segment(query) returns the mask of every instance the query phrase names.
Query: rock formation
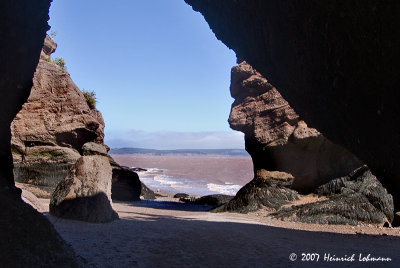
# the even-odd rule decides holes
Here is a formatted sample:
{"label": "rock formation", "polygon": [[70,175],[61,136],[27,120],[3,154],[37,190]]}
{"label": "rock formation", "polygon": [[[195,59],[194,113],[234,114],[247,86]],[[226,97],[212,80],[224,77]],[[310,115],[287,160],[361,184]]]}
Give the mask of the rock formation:
{"label": "rock formation", "polygon": [[105,145],[92,142],[87,142],[89,143],[85,143],[82,147],[82,155],[95,155],[108,156],[108,149]]}
{"label": "rock formation", "polygon": [[12,150],[14,161],[15,181],[39,185],[51,192],[59,182],[67,175],[69,170],[80,157],[84,150],[83,145],[93,141],[101,146],[104,138],[104,121],[99,111],[95,109],[90,109],[82,93],[73,82],[68,74],[64,69],[49,61],[50,54],[54,52],[57,46],[47,35],[33,81],[33,86],[29,98],[15,118],[11,126],[12,132]]}
{"label": "rock formation", "polygon": [[113,172],[112,177],[112,200],[121,201],[137,201],[141,199],[150,200],[154,200],[156,197],[155,193],[139,180],[139,175],[130,168],[126,167],[122,167],[118,164],[109,156]]}
{"label": "rock formation", "polygon": [[325,183],[332,179],[344,176],[362,165],[358,159],[341,147],[334,144],[327,139],[315,129],[308,127],[275,88],[264,77],[244,61],[231,69],[231,95],[235,100],[232,107],[229,119],[230,127],[245,134],[245,143],[247,152],[251,155],[256,173],[260,170],[281,171],[291,173],[294,177],[292,188],[303,193],[313,192],[316,187]]}
{"label": "rock formation", "polygon": [[212,210],[214,212],[222,212],[227,211],[245,213],[258,210],[262,208],[270,212],[271,216],[284,220],[297,221],[309,223],[332,224],[347,224],[356,225],[362,222],[383,225],[387,225],[394,219],[393,210],[393,200],[391,196],[377,179],[371,173],[366,166],[355,170],[348,175],[340,178],[334,179],[316,188],[314,193],[324,198],[321,199],[315,198],[300,205],[293,204],[293,201],[298,201],[304,202],[301,197],[293,188],[293,184],[294,178],[290,174],[282,172],[261,170],[257,172],[254,179],[243,187],[232,200],[227,203]]}
{"label": "rock formation", "polygon": [[174,195],[174,198],[179,198],[179,201],[193,204],[206,206],[211,207],[211,209],[222,206],[230,201],[235,197],[231,196],[222,194],[215,194],[198,197],[194,196],[190,196],[187,194],[182,193],[178,193]]}
{"label": "rock formation", "polygon": [[290,188],[293,183],[294,177],[287,173],[274,171],[273,173],[265,170],[259,170],[253,180],[240,189],[234,198],[226,204],[213,210],[215,212],[229,211],[234,212],[245,213],[258,210],[265,207],[271,209],[272,211],[279,210],[281,206],[287,204],[291,201],[297,200],[299,198],[297,192],[291,189]]}
{"label": "rock formation", "polygon": [[[231,95],[235,100],[233,104],[229,120],[231,128],[241,131],[245,134],[246,149],[253,159],[255,178],[238,192],[234,199],[227,204],[214,210],[217,211],[233,211],[245,213],[267,207],[272,211],[277,211],[274,215],[281,218],[289,218],[293,220],[318,223],[330,223],[355,224],[359,221],[370,223],[380,223],[391,222],[393,218],[393,203],[392,198],[372,174],[347,175],[363,165],[356,157],[341,147],[331,142],[315,129],[309,128],[283,98],[279,93],[264,77],[244,61],[238,65],[232,68],[231,85]],[[326,201],[316,202],[289,209],[281,210],[282,206],[298,199],[298,193],[316,193],[330,198]],[[331,192],[332,188],[337,189],[341,193]],[[350,213],[351,208],[357,208],[355,212]],[[336,179],[346,177],[346,183],[341,179]],[[372,193],[376,194],[373,198],[369,198]],[[292,214],[301,214],[297,218]],[[338,180],[343,184],[335,184]],[[369,192],[364,192],[367,187]]]}
{"label": "rock formation", "polygon": [[210,206],[215,208],[225,204],[232,200],[233,196],[226,195],[222,194],[214,194],[212,195],[208,195],[200,197],[191,202],[191,203],[199,205]]}
{"label": "rock formation", "polygon": [[178,198],[176,199],[185,198],[189,198],[190,196],[188,194],[184,193],[178,193],[174,195],[173,198]]}
{"label": "rock formation", "polygon": [[46,35],[44,42],[43,47],[41,51],[40,58],[43,59],[50,59],[50,55],[55,52],[56,48],[57,48],[57,44],[54,42],[50,36]]}
{"label": "rock formation", "polygon": [[35,194],[27,190],[23,189],[22,188],[22,192],[21,197],[24,202],[30,205],[39,212],[43,212],[47,211],[48,208],[47,207]]}
{"label": "rock formation", "polygon": [[316,191],[319,195],[329,196],[327,200],[300,205],[296,205],[282,209],[270,215],[283,219],[288,219],[292,221],[299,221],[311,223],[330,224],[350,224],[355,225],[361,222],[380,224],[392,222],[394,217],[393,210],[393,200],[391,195],[384,189],[379,181],[371,173],[366,166],[353,172],[347,176],[333,180],[319,187]]}
{"label": "rock formation", "polygon": [[[93,107],[89,106],[81,92],[64,69],[51,62],[50,56],[56,49],[57,45],[50,37],[46,36],[39,63],[34,77],[32,90],[27,102],[23,106],[21,111],[17,115],[12,123],[12,150],[14,162],[14,175],[17,182],[38,186],[41,191],[46,191],[48,198],[59,183],[69,174],[70,170],[81,156],[99,155],[108,157],[108,148],[104,143],[104,123],[101,113]],[[123,189],[125,195],[121,200],[119,194],[113,194],[114,199],[124,201],[137,200],[143,192],[147,198],[153,198],[154,193],[145,186],[136,188],[131,185],[142,185],[136,173],[130,171],[129,175],[119,179],[121,167],[112,160],[113,182],[117,183],[123,180],[132,186]],[[118,189],[118,185],[114,185],[114,192]]]}
{"label": "rock formation", "polygon": [[185,0],[193,9],[202,13],[216,37],[236,52],[237,57],[245,60],[266,77],[279,91],[306,123],[322,132],[328,138],[335,143],[344,146],[370,167],[373,173],[393,195],[396,208],[400,209],[400,160],[398,153],[400,147],[399,120],[396,115],[400,114],[400,107],[396,98],[398,90],[398,75],[400,71],[400,26],[400,3],[394,0],[390,2],[353,0],[345,1],[296,1],[286,0],[280,1],[258,0]]}
{"label": "rock formation", "polygon": [[112,169],[108,158],[105,156],[93,155],[95,156],[82,156],[71,169],[67,177],[58,184],[52,196],[50,203],[50,213],[58,217],[93,222],[109,222],[118,219],[118,214],[111,208],[111,185]]}

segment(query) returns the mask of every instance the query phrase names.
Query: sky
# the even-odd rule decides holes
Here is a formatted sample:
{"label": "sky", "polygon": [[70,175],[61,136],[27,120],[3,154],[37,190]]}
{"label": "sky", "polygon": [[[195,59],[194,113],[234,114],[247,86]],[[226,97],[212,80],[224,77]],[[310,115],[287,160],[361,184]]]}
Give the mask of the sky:
{"label": "sky", "polygon": [[58,44],[57,50],[51,57],[63,57],[67,64],[67,69],[73,80],[81,90],[95,91],[98,100],[97,107],[102,113],[106,124],[105,141],[110,147],[136,147],[160,149],[207,148],[244,148],[243,134],[230,129],[227,121],[233,100],[229,94],[230,70],[236,63],[236,54],[217,39],[200,13],[195,12],[182,0],[129,0],[103,1],[53,0],[50,11],[50,32],[56,32],[54,39]]}

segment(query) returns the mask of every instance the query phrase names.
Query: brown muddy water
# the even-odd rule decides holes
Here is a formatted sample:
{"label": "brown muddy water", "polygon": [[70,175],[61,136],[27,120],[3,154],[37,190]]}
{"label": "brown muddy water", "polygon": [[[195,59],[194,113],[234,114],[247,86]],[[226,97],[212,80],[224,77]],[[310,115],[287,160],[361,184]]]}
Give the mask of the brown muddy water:
{"label": "brown muddy water", "polygon": [[238,190],[253,178],[253,169],[252,162],[250,157],[219,156],[211,155],[202,156],[184,155],[149,155],[134,154],[130,155],[111,155],[122,166],[146,168],[148,170],[144,172],[138,172],[141,181],[154,191],[171,194],[180,193],[186,193],[190,195],[199,196],[211,194],[222,194],[235,195]]}

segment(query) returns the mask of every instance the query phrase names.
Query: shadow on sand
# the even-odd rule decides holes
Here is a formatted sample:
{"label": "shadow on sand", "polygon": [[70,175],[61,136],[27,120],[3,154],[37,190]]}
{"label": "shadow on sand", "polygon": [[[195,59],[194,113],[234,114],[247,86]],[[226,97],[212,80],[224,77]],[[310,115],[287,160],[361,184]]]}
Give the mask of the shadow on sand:
{"label": "shadow on sand", "polygon": [[180,202],[166,201],[140,200],[142,201],[140,201],[129,203],[124,203],[130,206],[139,207],[143,207],[157,209],[176,210],[181,211],[204,212],[208,211],[213,208],[212,206],[202,205],[187,203]]}
{"label": "shadow on sand", "polygon": [[[192,214],[192,218],[166,215],[158,215],[153,212],[147,214],[144,210],[138,211],[131,211],[135,204],[126,204],[119,212],[122,219],[113,222],[102,224],[89,223],[55,218],[51,215],[46,215],[61,235],[74,249],[77,253],[87,260],[89,264],[95,267],[323,267],[398,267],[400,260],[400,238],[391,236],[357,235],[351,235],[295,230],[255,224],[207,221],[195,219],[197,213]],[[320,259],[312,261],[302,261],[302,253],[318,253]],[[143,206],[149,206],[161,209],[161,205],[153,202],[138,202]],[[335,258],[347,258],[347,261],[327,261],[327,256]],[[373,257],[390,258],[392,261],[371,261]],[[162,205],[171,206],[174,210],[179,205],[162,202]],[[294,253],[298,257],[293,261],[289,260],[289,255],[294,259]],[[354,253],[354,262],[350,260]],[[369,261],[365,261],[369,254]]]}

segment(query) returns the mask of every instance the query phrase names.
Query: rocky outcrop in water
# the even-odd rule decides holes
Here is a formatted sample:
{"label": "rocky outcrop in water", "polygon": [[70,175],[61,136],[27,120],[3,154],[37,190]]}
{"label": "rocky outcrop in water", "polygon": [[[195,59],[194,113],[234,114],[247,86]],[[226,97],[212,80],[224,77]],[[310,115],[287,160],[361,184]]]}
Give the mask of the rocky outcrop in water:
{"label": "rocky outcrop in water", "polygon": [[400,68],[400,26],[400,3],[394,0],[389,2],[352,0],[346,1],[294,1],[288,0],[276,1],[254,0],[185,0],[193,9],[202,13],[216,37],[236,52],[237,57],[245,60],[270,81],[307,124],[319,130],[334,143],[344,146],[370,167],[372,172],[394,196],[395,207],[400,208],[400,160],[398,153],[400,147],[399,124],[400,107],[397,100]]}
{"label": "rocky outcrop in water", "polygon": [[111,183],[112,171],[111,166],[107,157],[95,155],[95,156],[82,156],[71,169],[67,177],[58,184],[52,195],[50,203],[50,213],[58,217],[91,222],[109,222],[118,219],[118,214],[111,208]]}

